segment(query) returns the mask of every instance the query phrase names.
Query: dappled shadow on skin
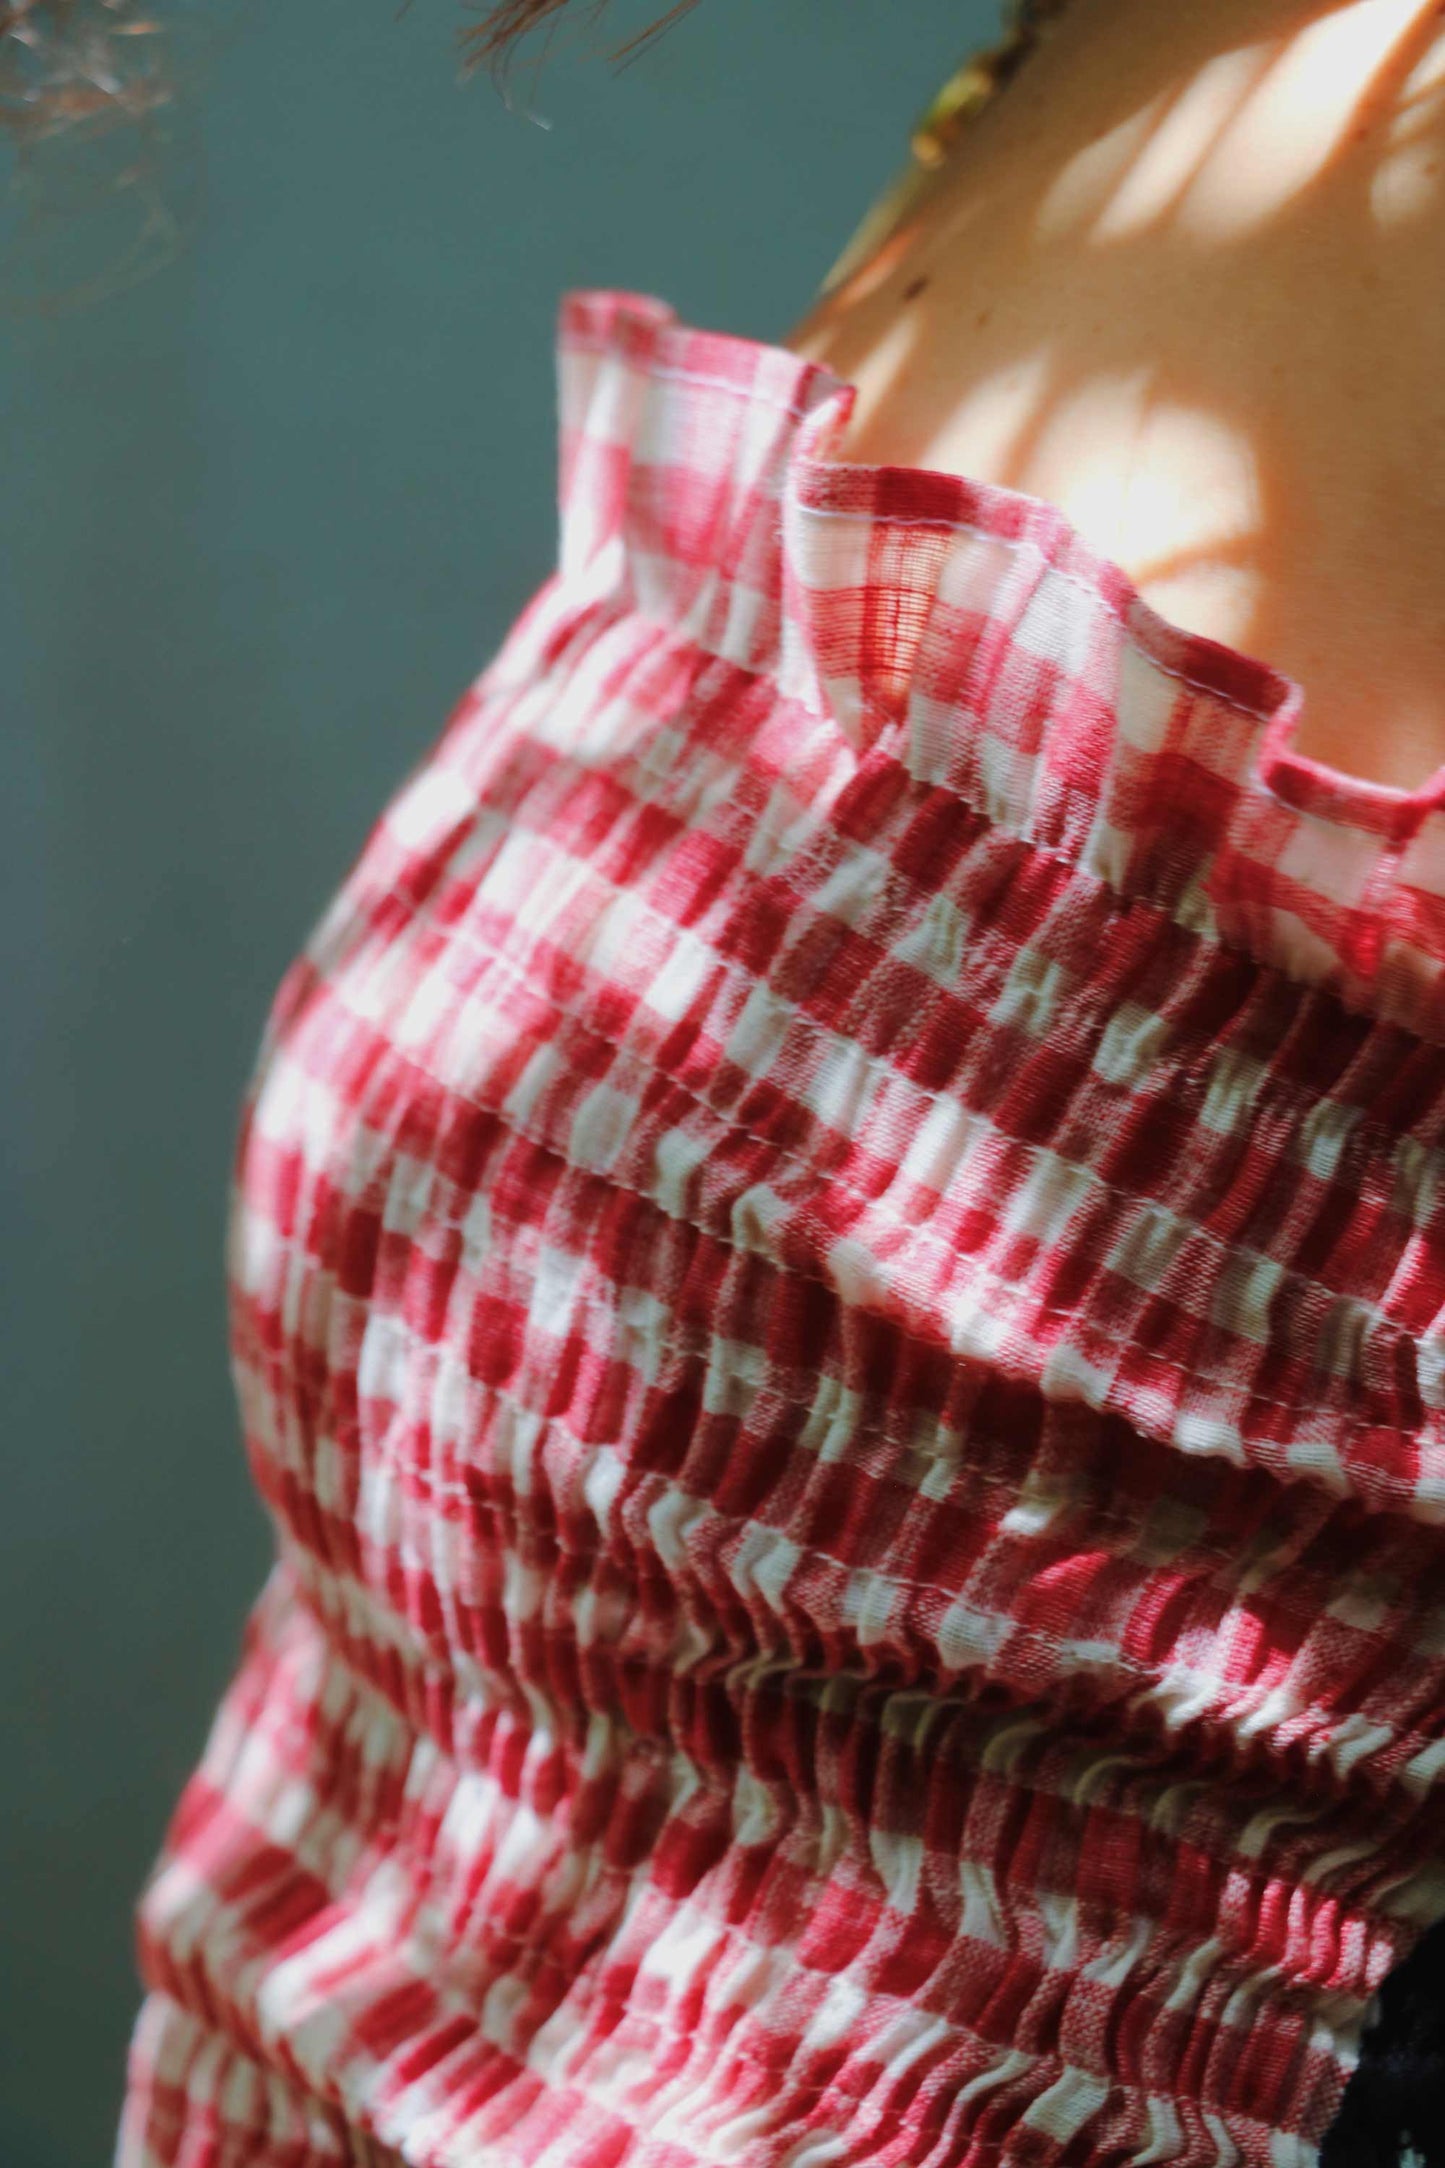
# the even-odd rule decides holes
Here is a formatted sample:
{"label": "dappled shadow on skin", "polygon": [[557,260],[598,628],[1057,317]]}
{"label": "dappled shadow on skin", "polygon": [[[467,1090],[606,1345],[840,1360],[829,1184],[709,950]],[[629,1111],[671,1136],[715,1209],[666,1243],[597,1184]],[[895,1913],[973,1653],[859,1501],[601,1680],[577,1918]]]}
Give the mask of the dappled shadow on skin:
{"label": "dappled shadow on skin", "polygon": [[1212,8],[1160,9],[1150,0],[1080,0],[888,239],[833,283],[786,341],[859,388],[839,459],[939,468],[1052,502],[1171,621],[1266,659],[1304,686],[1297,750],[1368,780],[1410,790],[1445,766],[1445,97],[1445,7],[1404,0],[1285,6],[1278,0],[1221,0]]}

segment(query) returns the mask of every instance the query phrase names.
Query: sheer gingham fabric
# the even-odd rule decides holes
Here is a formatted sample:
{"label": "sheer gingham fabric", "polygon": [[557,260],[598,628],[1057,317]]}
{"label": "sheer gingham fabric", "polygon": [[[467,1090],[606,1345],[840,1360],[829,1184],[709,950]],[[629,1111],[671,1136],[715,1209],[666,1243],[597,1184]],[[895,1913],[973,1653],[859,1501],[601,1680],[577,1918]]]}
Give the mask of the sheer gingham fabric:
{"label": "sheer gingham fabric", "polygon": [[688,327],[652,298],[599,290],[561,303],[561,561],[390,807],[278,993],[242,1114],[229,1242],[235,1372],[250,1458],[279,1539],[236,1674],[139,1906],[144,1983],[118,2153],[122,2168],[1115,2168],[1308,2168],[1338,2105],[1373,1990],[1445,1906],[1445,1339],[1445,812],[1439,787],[1392,793],[1315,768],[1292,750],[1299,689],[1261,664],[1167,625],[1045,504],[942,474],[830,461],[855,392],[788,350]]}

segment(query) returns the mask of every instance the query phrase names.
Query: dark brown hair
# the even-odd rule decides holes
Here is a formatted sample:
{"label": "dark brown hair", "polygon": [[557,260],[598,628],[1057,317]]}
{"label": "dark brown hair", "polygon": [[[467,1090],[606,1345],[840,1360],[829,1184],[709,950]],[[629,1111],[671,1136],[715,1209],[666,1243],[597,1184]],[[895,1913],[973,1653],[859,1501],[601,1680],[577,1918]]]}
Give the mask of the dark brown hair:
{"label": "dark brown hair", "polygon": [[[464,44],[470,64],[489,68],[495,76],[504,76],[516,45],[530,31],[545,24],[554,26],[570,0],[501,0],[484,14],[482,21],[465,35]],[[629,39],[609,57],[619,65],[632,58],[696,4],[696,0],[676,0],[663,16]],[[587,18],[594,23],[604,12],[608,0],[593,0]]]}
{"label": "dark brown hair", "polygon": [[[0,0],[0,130],[25,143],[85,127],[137,120],[171,102],[176,88],[168,63],[165,11],[154,18],[141,0]],[[467,62],[503,79],[519,44],[533,29],[555,27],[570,0],[500,0],[462,35]],[[697,0],[675,0],[665,13],[609,56],[615,64],[625,63],[695,5]],[[596,23],[608,0],[592,0],[578,11],[584,20]]]}

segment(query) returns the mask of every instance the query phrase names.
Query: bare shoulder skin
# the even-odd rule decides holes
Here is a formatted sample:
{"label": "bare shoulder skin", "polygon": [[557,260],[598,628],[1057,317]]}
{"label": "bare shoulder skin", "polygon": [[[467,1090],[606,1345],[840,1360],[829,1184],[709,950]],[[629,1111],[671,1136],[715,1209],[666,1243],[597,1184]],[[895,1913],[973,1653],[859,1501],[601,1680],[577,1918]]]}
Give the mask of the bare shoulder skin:
{"label": "bare shoulder skin", "polygon": [[1347,772],[1408,790],[1445,766],[1445,0],[1075,0],[1053,33],[957,146],[924,203],[864,265],[826,292],[785,343],[859,385],[858,403],[838,457],[958,471],[1049,499],[1173,621],[1265,658],[1301,681],[1306,696],[1298,749]]}

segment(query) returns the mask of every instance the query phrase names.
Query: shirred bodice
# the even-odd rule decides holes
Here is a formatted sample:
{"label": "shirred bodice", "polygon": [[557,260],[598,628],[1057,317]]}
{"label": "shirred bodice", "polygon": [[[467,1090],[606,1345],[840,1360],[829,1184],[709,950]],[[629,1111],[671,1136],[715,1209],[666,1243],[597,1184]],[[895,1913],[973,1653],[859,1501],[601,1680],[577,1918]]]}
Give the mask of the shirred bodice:
{"label": "shirred bodice", "polygon": [[1438,1790],[1445,1762],[1444,786],[1390,792],[1317,767],[1293,751],[1300,688],[1258,661],[1170,626],[1048,505],[953,476],[833,461],[853,389],[787,349],[688,327],[648,296],[580,291],[561,304],[559,564],[390,805],[278,992],[242,1113],[229,1240],[233,1361],[248,1450],[279,1541],[238,1670],[140,1908],[147,2001],[136,2033],[121,2168],[180,2168],[186,2131],[214,2129],[226,2168],[377,2160],[420,2168],[913,2168],[1308,2167],[1338,2102],[1369,1994],[1445,1901]]}

